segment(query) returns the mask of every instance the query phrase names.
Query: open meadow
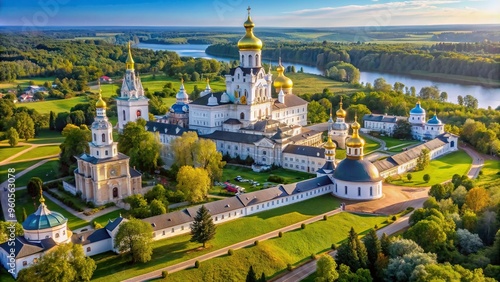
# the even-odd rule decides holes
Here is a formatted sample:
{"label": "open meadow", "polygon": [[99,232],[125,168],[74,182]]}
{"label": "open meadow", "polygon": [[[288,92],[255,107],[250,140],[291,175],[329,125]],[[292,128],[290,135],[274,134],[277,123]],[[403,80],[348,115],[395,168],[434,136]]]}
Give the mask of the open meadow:
{"label": "open meadow", "polygon": [[[461,150],[459,151],[453,152],[439,158],[431,161],[428,167],[421,171],[413,172],[408,172],[412,174],[412,180],[408,181],[405,174],[401,176],[401,179],[392,180],[391,183],[395,185],[418,187],[427,187],[435,184],[442,183],[452,178],[453,174],[466,175],[471,166],[472,160],[468,154]],[[428,182],[423,181],[423,177],[426,173],[430,175],[430,181]]]}

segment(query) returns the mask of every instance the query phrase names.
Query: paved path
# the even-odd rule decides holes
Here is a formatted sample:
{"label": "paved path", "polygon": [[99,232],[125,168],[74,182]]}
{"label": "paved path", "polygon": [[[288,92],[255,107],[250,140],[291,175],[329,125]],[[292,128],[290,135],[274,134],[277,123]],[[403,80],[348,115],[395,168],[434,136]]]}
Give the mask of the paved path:
{"label": "paved path", "polygon": [[[271,280],[271,281],[276,282],[291,282],[300,281],[304,279],[316,271],[317,260],[312,260],[308,262],[283,275]],[[389,235],[393,234],[409,226],[409,219],[411,213],[402,217],[393,223],[385,227],[378,230],[376,234],[380,237],[385,233]],[[327,254],[334,257],[337,251],[332,251]],[[415,208],[422,207],[420,206],[416,206]]]}
{"label": "paved path", "polygon": [[60,201],[49,194],[45,192],[44,193],[44,197],[47,198],[73,215],[77,217],[90,223],[91,221],[100,216],[116,210],[120,209],[119,207],[115,206],[109,207],[104,209],[89,216],[85,215],[83,212],[79,212],[69,207]]}
{"label": "paved path", "polygon": [[[8,180],[5,180],[4,182],[0,184],[0,204],[1,202],[3,216],[5,221],[17,221],[17,219],[15,215],[15,213],[9,213],[8,210],[8,196],[9,192],[4,190],[5,189],[3,188],[8,186]],[[21,172],[15,174],[15,179],[17,179],[34,169],[46,163],[52,159],[45,159],[27,168]]]}
{"label": "paved path", "polygon": [[464,150],[472,159],[472,164],[470,169],[468,173],[468,177],[472,179],[477,178],[477,175],[478,177],[480,171],[484,164],[484,156],[476,151],[472,148],[467,146],[460,146],[460,149]]}
{"label": "paved path", "polygon": [[304,223],[307,224],[317,221],[322,220],[325,214],[329,216],[340,213],[340,208],[335,210],[331,211],[291,225],[281,228],[259,236],[234,244],[189,260],[157,270],[125,280],[124,281],[132,282],[139,281],[145,281],[160,277],[161,277],[161,272],[166,270],[170,273],[186,269],[194,266],[195,261],[204,261],[219,256],[226,255],[228,250],[231,249],[236,250],[244,247],[253,245],[256,240],[262,241],[268,239],[272,238],[277,237],[279,232],[285,232],[297,229]]}
{"label": "paved path", "polygon": [[[20,156],[38,147],[60,145],[60,143],[56,143],[38,144],[33,144],[21,142],[20,141],[19,145],[25,145],[30,146],[30,147],[7,158],[7,159],[0,161],[0,165],[10,164],[16,162],[22,162],[27,161],[29,160],[11,161],[12,160],[13,160],[19,156]],[[41,157],[44,158],[49,158],[49,156],[44,156],[46,157]],[[59,155],[55,155],[56,157]],[[30,160],[35,160],[33,159],[32,159]]]}

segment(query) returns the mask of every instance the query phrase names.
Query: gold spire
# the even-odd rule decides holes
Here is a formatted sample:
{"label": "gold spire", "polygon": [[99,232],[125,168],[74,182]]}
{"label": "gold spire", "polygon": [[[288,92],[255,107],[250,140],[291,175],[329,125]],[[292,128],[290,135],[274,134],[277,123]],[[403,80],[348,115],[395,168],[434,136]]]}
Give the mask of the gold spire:
{"label": "gold spire", "polygon": [[275,88],[276,89],[280,88],[287,89],[293,88],[293,81],[289,78],[284,75],[285,68],[283,66],[281,62],[281,56],[279,59],[279,64],[277,68],[278,75],[273,84]]}
{"label": "gold spire", "polygon": [[240,51],[247,50],[261,50],[262,48],[262,42],[259,38],[255,37],[253,33],[253,29],[255,25],[252,20],[250,15],[250,11],[251,9],[249,6],[247,10],[248,11],[248,15],[247,19],[244,23],[244,26],[246,30],[246,34],[238,41],[238,47]]}
{"label": "gold spire", "polygon": [[360,125],[357,121],[357,115],[355,115],[355,121],[351,126],[352,130],[353,128],[353,133],[351,137],[346,140],[346,146],[349,147],[362,147],[366,144],[365,143],[364,139],[359,136],[359,133]]}
{"label": "gold spire", "polygon": [[346,112],[347,111],[343,110],[343,104],[342,99],[343,101],[343,96],[341,96],[340,99],[339,106],[339,110],[336,111],[336,116],[340,118],[345,118],[346,114]]}
{"label": "gold spire", "polygon": [[126,68],[130,70],[134,69],[134,61],[132,57],[131,50],[131,45],[129,40],[128,45],[128,54],[126,62]]}
{"label": "gold spire", "polygon": [[43,196],[43,190],[41,186],[40,189],[40,197],[39,202],[42,204],[44,204],[45,200]]}
{"label": "gold spire", "polygon": [[98,99],[96,103],[96,108],[106,108],[106,106],[107,106],[105,102],[102,98],[102,90],[100,86],[100,82],[98,81],[99,90]]}

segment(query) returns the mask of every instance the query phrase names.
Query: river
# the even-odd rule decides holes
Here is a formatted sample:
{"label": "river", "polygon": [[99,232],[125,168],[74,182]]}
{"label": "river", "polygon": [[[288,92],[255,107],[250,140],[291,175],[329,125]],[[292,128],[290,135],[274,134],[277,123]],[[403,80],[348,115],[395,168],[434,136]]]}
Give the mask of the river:
{"label": "river", "polygon": [[[439,88],[440,92],[448,92],[448,102],[457,103],[459,95],[463,96],[470,95],[474,96],[478,101],[479,107],[484,108],[490,106],[494,109],[500,105],[500,88],[489,88],[477,85],[468,85],[453,83],[434,81],[429,79],[417,78],[407,75],[402,75],[386,73],[362,71],[360,75],[360,83],[370,83],[373,85],[374,80],[378,78],[383,77],[388,83],[392,85],[396,82],[400,82],[409,87],[414,86],[417,90],[417,95],[422,87],[431,86],[435,85]],[[215,59],[221,61],[228,62],[235,59],[212,56],[205,53],[205,49],[210,45],[204,44],[156,44],[140,43],[135,46],[142,49],[160,50],[165,50],[174,51],[181,56],[186,56],[198,58]],[[313,74],[322,75],[322,71],[315,67],[299,64],[282,62],[284,66],[290,65],[294,65],[297,70],[303,68],[304,72]],[[272,63],[277,65],[277,62]]]}

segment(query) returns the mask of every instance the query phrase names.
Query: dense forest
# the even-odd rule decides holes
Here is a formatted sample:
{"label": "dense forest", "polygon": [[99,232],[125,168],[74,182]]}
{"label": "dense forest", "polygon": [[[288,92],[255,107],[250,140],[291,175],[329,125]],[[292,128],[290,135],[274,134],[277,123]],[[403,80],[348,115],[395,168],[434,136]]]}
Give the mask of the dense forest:
{"label": "dense forest", "polygon": [[[263,58],[277,60],[280,55],[285,61],[310,65],[314,65],[323,70],[331,62],[340,61],[352,64],[361,70],[400,73],[408,73],[414,71],[468,76],[478,78],[496,80],[500,77],[500,56],[497,52],[500,48],[500,43],[488,43],[490,42],[463,44],[437,44],[430,46],[420,46],[413,44],[366,44],[328,43],[330,42],[304,44],[291,42],[278,47],[277,45],[267,45],[263,51]],[[208,47],[206,51],[210,55],[231,57],[236,58],[238,53],[237,45],[232,44],[215,44]]]}

